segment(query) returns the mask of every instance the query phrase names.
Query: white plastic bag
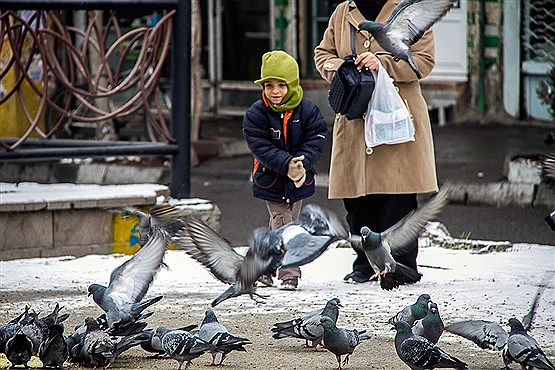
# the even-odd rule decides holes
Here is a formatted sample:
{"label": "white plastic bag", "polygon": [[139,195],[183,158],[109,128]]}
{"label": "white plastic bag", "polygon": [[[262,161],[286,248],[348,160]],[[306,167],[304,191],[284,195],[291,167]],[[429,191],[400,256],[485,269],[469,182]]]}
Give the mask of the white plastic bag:
{"label": "white plastic bag", "polygon": [[375,87],[365,118],[365,141],[368,148],[384,144],[396,144],[410,141],[414,141],[414,127],[410,113],[387,72],[381,63],[377,73]]}

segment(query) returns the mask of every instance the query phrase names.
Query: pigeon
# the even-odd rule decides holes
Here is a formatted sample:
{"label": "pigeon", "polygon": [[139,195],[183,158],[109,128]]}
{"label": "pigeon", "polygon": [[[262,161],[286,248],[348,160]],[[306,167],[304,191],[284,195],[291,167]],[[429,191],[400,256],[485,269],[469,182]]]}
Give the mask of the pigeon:
{"label": "pigeon", "polygon": [[469,320],[457,322],[446,326],[445,330],[463,337],[470,340],[483,349],[498,351],[502,351],[502,356],[506,367],[510,362],[515,362],[521,365],[523,369],[527,367],[534,367],[540,369],[546,369],[555,370],[554,366],[545,355],[536,341],[527,332],[531,329],[539,299],[552,278],[552,273],[545,276],[537,291],[535,296],[530,305],[528,312],[523,318],[522,322],[515,318],[510,318],[508,322],[511,329],[509,333],[497,323],[484,320]]}
{"label": "pigeon", "polygon": [[396,335],[395,336],[395,348],[398,356],[405,364],[413,370],[419,370],[441,368],[468,369],[466,364],[458,359],[450,355],[434,344],[425,338],[412,333],[410,325],[403,321],[397,321],[395,324]]}
{"label": "pigeon", "polygon": [[436,345],[438,341],[443,332],[444,328],[444,324],[440,317],[438,307],[436,303],[429,301],[428,307],[426,316],[422,319],[417,321],[412,329],[413,333],[417,335],[421,336],[427,339]]}
{"label": "pigeon", "polygon": [[[350,329],[338,328],[332,319],[326,316],[320,317],[320,322],[324,329],[324,335],[323,339],[324,347],[335,355],[338,362],[338,368],[335,370],[342,370],[344,366],[348,363],[350,356],[361,341],[369,339],[371,338],[367,335],[360,335],[365,333],[365,331],[359,331],[355,329]],[[346,355],[342,363],[341,361],[341,355]]]}
{"label": "pigeon", "polygon": [[421,274],[415,269],[394,261],[394,257],[406,254],[413,248],[411,242],[417,239],[425,228],[426,224],[439,214],[448,201],[449,186],[443,186],[441,190],[421,207],[409,213],[394,225],[380,233],[374,232],[365,226],[360,229],[360,244],[357,236],[351,236],[351,242],[356,250],[362,248],[376,274],[369,279],[377,277],[383,290],[390,290],[401,285],[415,283],[420,280]]}
{"label": "pigeon", "polygon": [[420,39],[428,29],[445,16],[452,6],[454,2],[453,0],[403,0],[395,8],[389,18],[385,23],[381,23],[367,20],[360,22],[358,26],[358,31],[368,31],[377,41],[383,49],[390,53],[396,58],[405,60],[414,71],[418,78],[422,78],[422,74],[412,56],[410,47]]}
{"label": "pigeon", "polygon": [[55,323],[50,326],[48,334],[44,341],[40,344],[38,352],[39,353],[39,357],[44,367],[48,367],[63,368],[64,362],[69,358],[69,350],[65,339],[63,335],[64,327],[62,323]]}
{"label": "pigeon", "polygon": [[[555,183],[555,154],[545,156],[542,160],[542,166],[545,176]],[[549,226],[551,230],[555,232],[555,210],[548,215],[544,218],[545,223]]]}
{"label": "pigeon", "polygon": [[171,329],[167,327],[163,326],[159,326],[156,330],[149,329],[144,331],[148,336],[148,340],[142,343],[141,342],[141,346],[144,350],[148,352],[155,353],[154,357],[155,356],[159,356],[165,353],[164,349],[162,348],[161,337],[163,335],[156,335],[156,332],[160,333],[164,332],[168,332],[172,330],[179,330],[190,331],[196,328],[197,326],[196,324],[192,324],[178,329]]}
{"label": "pigeon", "polygon": [[[85,320],[86,332],[80,350],[83,352],[80,357],[90,359],[90,363],[85,363],[85,365],[91,365],[94,367],[101,367],[106,368],[112,365],[119,355],[125,351],[139,344],[144,341],[148,340],[148,335],[141,333],[135,334],[128,336],[121,336],[115,337],[111,336],[105,331],[101,330],[97,321],[91,317],[87,317]],[[72,350],[78,349],[80,347],[74,347]]]}
{"label": "pigeon", "polygon": [[412,327],[416,321],[422,319],[427,315],[428,305],[431,299],[429,294],[421,294],[417,299],[415,303],[405,307],[395,315],[388,320],[388,323],[392,325],[399,321],[403,321],[408,323]]}
{"label": "pigeon", "polygon": [[23,327],[32,323],[37,318],[37,314],[32,309],[31,311],[29,306],[25,306],[25,311],[15,318],[11,320],[4,326],[0,330],[0,353],[5,353],[5,347],[8,340],[12,337]]}
{"label": "pigeon", "polygon": [[39,317],[39,313],[35,315],[35,319],[23,326],[22,326],[21,330],[33,343],[33,353],[38,354],[40,344],[47,338],[49,337],[50,327],[55,324],[64,322],[69,316],[69,314],[60,315],[59,313],[62,308],[57,302],[55,307],[51,313],[43,317]]}
{"label": "pigeon", "polygon": [[273,274],[278,267],[300,266],[309,263],[319,256],[332,244],[348,238],[348,233],[346,228],[335,214],[316,205],[307,205],[303,209],[298,219],[276,230],[271,230],[264,227],[255,229],[249,239],[249,248],[245,256],[236,252],[227,240],[222,237],[198,218],[190,217],[186,220],[186,228],[179,231],[173,239],[175,243],[208,269],[219,280],[232,286],[212,302],[212,308],[227,299],[247,293],[255,302],[257,297],[262,299],[267,298],[255,292],[255,283],[260,276]]}
{"label": "pigeon", "polygon": [[19,331],[16,334],[7,340],[5,348],[5,353],[8,360],[11,364],[11,368],[17,365],[23,365],[27,368],[28,367],[27,362],[31,359],[33,352],[33,343],[23,332]]}
{"label": "pigeon", "polygon": [[306,345],[308,348],[308,342],[311,341],[311,346],[314,347],[321,343],[324,333],[323,327],[320,322],[320,318],[325,316],[330,318],[334,324],[337,323],[339,312],[339,307],[342,307],[338,298],[333,298],[327,302],[324,308],[317,309],[308,313],[302,317],[283,322],[279,322],[274,324],[271,330],[274,334],[271,336],[275,339],[288,338],[297,338],[306,340]]}
{"label": "pigeon", "polygon": [[209,350],[214,350],[214,346],[204,341],[197,336],[183,330],[172,330],[164,333],[163,330],[155,334],[161,337],[162,346],[166,354],[178,361],[179,365],[178,370],[180,370],[184,362],[187,361],[185,366],[186,368],[190,365],[191,361]]}
{"label": "pigeon", "polygon": [[214,350],[208,350],[212,357],[212,360],[209,366],[215,365],[215,360],[218,353],[222,354],[220,362],[217,365],[221,365],[228,354],[233,351],[246,351],[243,345],[252,344],[250,340],[246,338],[238,337],[229,333],[225,326],[220,323],[219,322],[213,310],[207,309],[198,334],[199,338],[214,346]]}
{"label": "pigeon", "polygon": [[163,259],[167,244],[164,234],[160,229],[154,229],[152,236],[146,244],[128,260],[114,270],[111,274],[108,287],[97,284],[91,284],[88,288],[89,295],[92,295],[95,302],[106,314],[107,323],[110,328],[132,324],[139,318],[143,310],[162,299],[162,295],[145,300],[142,300],[159,269],[163,266]]}
{"label": "pigeon", "polygon": [[165,231],[167,237],[173,236],[178,230],[182,228],[184,224],[182,220],[185,216],[182,211],[166,203],[161,203],[163,204],[156,205],[149,209],[149,213],[148,214],[138,209],[130,207],[126,207],[119,211],[119,214],[125,217],[134,216],[138,218],[139,222],[139,245],[144,246],[151,237],[154,229],[161,229]]}

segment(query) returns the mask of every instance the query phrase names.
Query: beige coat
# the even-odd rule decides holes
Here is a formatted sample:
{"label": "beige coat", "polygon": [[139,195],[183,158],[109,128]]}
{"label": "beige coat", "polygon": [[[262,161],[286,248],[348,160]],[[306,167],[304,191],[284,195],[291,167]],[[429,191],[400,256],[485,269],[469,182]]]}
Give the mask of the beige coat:
{"label": "beige coat", "polygon": [[[367,50],[376,54],[399,90],[401,97],[406,101],[413,116],[415,129],[415,142],[375,146],[372,154],[366,154],[363,119],[349,120],[340,115],[336,116],[333,129],[333,139],[329,181],[329,198],[354,198],[369,194],[384,193],[392,194],[411,193],[423,193],[437,191],[437,182],[432,135],[426,103],[422,97],[419,81],[406,61],[396,61],[391,55],[379,55],[385,52],[367,31],[355,32],[355,42],[357,55]],[[350,25],[356,27],[364,18],[354,3],[345,1],[339,5],[331,16],[322,40],[315,50],[315,64],[322,77],[330,82],[345,56],[351,54],[350,37]],[[434,45],[432,32],[428,31],[411,49],[413,56],[423,75],[428,75],[434,66]],[[399,0],[388,0],[375,21],[381,22],[386,21]]]}

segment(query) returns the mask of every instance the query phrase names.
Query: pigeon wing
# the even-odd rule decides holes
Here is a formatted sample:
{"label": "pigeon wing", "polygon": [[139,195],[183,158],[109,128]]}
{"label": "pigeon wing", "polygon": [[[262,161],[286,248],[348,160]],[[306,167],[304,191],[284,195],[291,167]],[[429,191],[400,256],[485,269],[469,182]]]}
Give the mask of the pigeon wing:
{"label": "pigeon wing", "polygon": [[528,331],[531,329],[536,312],[537,307],[541,296],[553,278],[554,272],[550,271],[545,274],[537,290],[533,300],[530,304],[527,314],[523,317],[522,324],[525,330]]}
{"label": "pigeon wing", "polygon": [[263,227],[254,230],[249,242],[250,247],[246,254],[244,259],[237,269],[236,276],[236,280],[239,284],[239,291],[245,292],[252,291],[252,287],[259,277],[263,275],[273,274],[277,268],[281,266],[282,257],[280,249],[281,239],[277,232]]}
{"label": "pigeon wing", "polygon": [[105,294],[109,295],[115,302],[122,305],[128,303],[135,303],[140,301],[146,293],[155,276],[163,264],[163,257],[166,250],[167,244],[162,231],[158,229],[154,229],[153,234],[146,244],[127,261],[112,271],[110,282]]}
{"label": "pigeon wing", "polygon": [[492,322],[481,320],[470,320],[466,321],[463,321],[451,324],[445,327],[445,330],[463,337],[470,340],[482,348],[498,351],[502,350],[506,344],[508,339],[508,334],[499,324]]}
{"label": "pigeon wing", "polygon": [[227,240],[222,237],[197,217],[189,217],[186,222],[186,228],[179,231],[173,239],[175,243],[187,252],[192,257],[206,267],[219,280],[225,283],[232,284],[236,281],[236,271],[243,261],[244,257],[236,252]]}
{"label": "pigeon wing", "polygon": [[555,181],[555,154],[549,154],[551,155],[546,155],[542,160],[542,166],[544,174],[549,178],[550,178]]}
{"label": "pigeon wing", "polygon": [[453,4],[453,0],[405,0],[398,4],[392,13],[386,24],[389,33],[393,34],[397,38],[403,41],[406,45],[410,46],[418,41],[429,28],[443,17],[451,8]]}
{"label": "pigeon wing", "polygon": [[282,265],[283,268],[294,266],[301,266],[311,262],[322,254],[331,244],[337,240],[337,237],[333,236],[314,236],[310,234],[302,227],[295,225],[290,225],[286,228],[281,230],[281,235],[284,248],[286,252],[283,258]]}
{"label": "pigeon wing", "polygon": [[445,185],[440,189],[438,193],[429,200],[422,206],[408,214],[394,225],[382,233],[382,237],[383,243],[389,245],[393,256],[399,256],[408,253],[412,247],[410,244],[411,241],[419,237],[428,222],[438,216],[448,201],[449,185]]}
{"label": "pigeon wing", "polygon": [[301,226],[307,230],[311,235],[330,236],[335,236],[339,238],[348,238],[348,231],[346,227],[335,213],[329,210],[314,204],[310,204],[303,207],[298,219],[289,224],[282,227],[282,229],[292,224]]}

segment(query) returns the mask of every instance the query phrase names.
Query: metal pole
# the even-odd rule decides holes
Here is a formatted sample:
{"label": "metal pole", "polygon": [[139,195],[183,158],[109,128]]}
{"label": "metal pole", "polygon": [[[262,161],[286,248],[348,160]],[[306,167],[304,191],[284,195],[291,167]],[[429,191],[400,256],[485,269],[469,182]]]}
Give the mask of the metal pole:
{"label": "metal pole", "polygon": [[178,153],[172,157],[171,166],[171,181],[170,188],[172,197],[179,199],[188,198],[190,194],[190,163],[191,141],[191,30],[191,1],[178,1],[177,10],[173,24],[172,69],[172,134],[180,149]]}

